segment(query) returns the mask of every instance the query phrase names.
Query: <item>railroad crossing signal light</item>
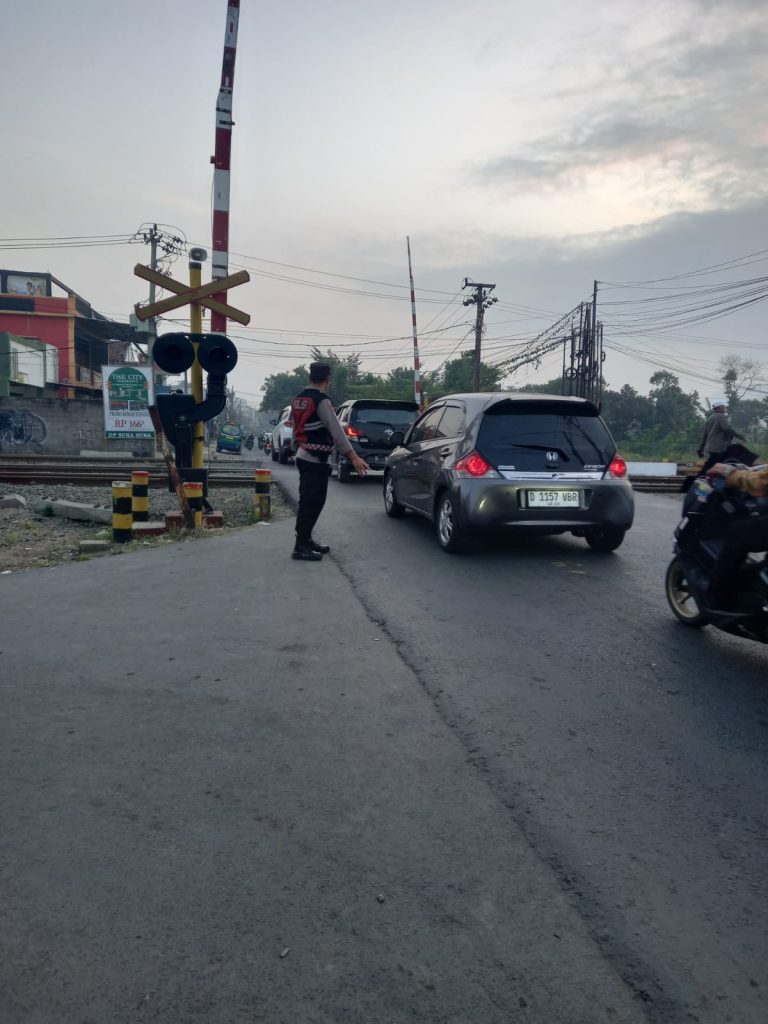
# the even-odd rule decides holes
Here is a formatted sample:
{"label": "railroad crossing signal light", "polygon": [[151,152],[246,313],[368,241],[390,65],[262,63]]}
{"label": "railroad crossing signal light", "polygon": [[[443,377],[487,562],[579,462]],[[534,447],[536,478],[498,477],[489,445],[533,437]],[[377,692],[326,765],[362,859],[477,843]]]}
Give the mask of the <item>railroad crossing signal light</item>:
{"label": "railroad crossing signal light", "polygon": [[222,411],[226,403],[226,377],[238,362],[237,348],[224,334],[206,334],[174,332],[160,336],[156,341],[153,350],[153,359],[161,369],[170,374],[180,374],[191,368],[195,361],[195,345],[197,345],[197,359],[201,368],[207,372],[207,396],[201,401],[196,402],[194,396],[182,394],[162,394],[157,396],[157,408],[166,436],[176,449],[177,465],[181,468],[191,466],[194,424],[212,419]]}
{"label": "railroad crossing signal light", "polygon": [[225,376],[236,366],[238,359],[238,355],[236,347],[230,339],[223,335],[217,334],[207,334],[198,336],[192,336],[200,339],[198,351],[198,360],[203,369],[207,371],[209,375],[220,376]]}
{"label": "railroad crossing signal light", "polygon": [[180,374],[190,369],[194,362],[195,356],[194,343],[199,343],[197,356],[201,367],[211,375],[218,377],[226,376],[236,366],[238,359],[237,349],[231,340],[224,335],[216,334],[192,334],[180,332],[175,332],[159,336],[153,348],[153,359],[161,369],[170,374]]}
{"label": "railroad crossing signal light", "polygon": [[153,360],[161,369],[170,374],[180,374],[190,369],[194,362],[195,352],[191,339],[196,336],[183,333],[170,333],[158,337],[153,347]]}

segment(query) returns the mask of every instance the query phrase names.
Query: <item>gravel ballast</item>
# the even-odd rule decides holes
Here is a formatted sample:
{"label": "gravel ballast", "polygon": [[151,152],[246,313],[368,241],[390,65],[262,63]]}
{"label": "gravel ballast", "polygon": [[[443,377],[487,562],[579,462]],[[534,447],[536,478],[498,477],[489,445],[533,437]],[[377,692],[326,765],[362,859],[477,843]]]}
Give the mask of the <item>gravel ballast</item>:
{"label": "gravel ballast", "polygon": [[[68,485],[21,485],[15,483],[11,485],[0,485],[0,497],[11,493],[21,495],[26,501],[25,508],[0,508],[0,572],[14,571],[25,568],[50,566],[84,556],[79,552],[79,543],[105,533],[110,528],[91,523],[86,523],[50,516],[51,501],[63,500],[95,505],[111,509],[111,494],[109,488]],[[251,526],[251,510],[253,502],[253,487],[211,489],[209,499],[214,509],[224,513],[224,530]],[[149,488],[149,514],[151,520],[163,520],[166,511],[179,509],[175,495],[159,488]],[[282,519],[292,515],[279,489],[272,486],[272,505],[273,519]],[[143,540],[142,545],[153,542]]]}

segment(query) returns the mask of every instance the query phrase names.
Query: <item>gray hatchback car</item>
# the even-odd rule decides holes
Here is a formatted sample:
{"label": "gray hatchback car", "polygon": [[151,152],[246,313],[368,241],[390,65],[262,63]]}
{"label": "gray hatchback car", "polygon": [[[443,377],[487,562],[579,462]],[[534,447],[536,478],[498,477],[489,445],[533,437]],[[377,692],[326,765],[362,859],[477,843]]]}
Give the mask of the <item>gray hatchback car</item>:
{"label": "gray hatchback car", "polygon": [[625,463],[595,405],[585,399],[528,393],[498,392],[450,395],[433,403],[406,433],[396,435],[397,447],[387,459],[384,480],[384,507],[389,517],[398,518],[408,509],[430,518],[435,523],[438,541],[445,551],[458,551],[470,533],[498,527],[519,527],[550,534],[569,532],[584,538],[593,550],[606,552],[618,549],[634,519],[634,498]]}

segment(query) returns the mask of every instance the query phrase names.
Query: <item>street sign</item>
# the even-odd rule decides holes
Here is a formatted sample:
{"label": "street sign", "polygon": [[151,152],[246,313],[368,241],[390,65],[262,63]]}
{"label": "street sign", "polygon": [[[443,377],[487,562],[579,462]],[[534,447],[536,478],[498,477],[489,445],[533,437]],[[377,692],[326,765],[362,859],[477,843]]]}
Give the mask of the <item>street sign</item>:
{"label": "street sign", "polygon": [[238,272],[194,288],[189,285],[168,277],[143,265],[139,264],[134,267],[134,274],[139,277],[175,294],[168,298],[160,300],[149,305],[135,304],[135,314],[139,320],[146,320],[188,304],[198,304],[222,315],[243,325],[247,325],[251,319],[249,314],[211,297],[212,296],[249,281],[251,276],[244,270]]}
{"label": "street sign", "polygon": [[152,402],[151,383],[151,375],[148,367],[140,367],[132,365],[102,366],[105,425],[106,439],[121,439],[125,438],[150,439],[154,437],[154,430],[148,408]]}

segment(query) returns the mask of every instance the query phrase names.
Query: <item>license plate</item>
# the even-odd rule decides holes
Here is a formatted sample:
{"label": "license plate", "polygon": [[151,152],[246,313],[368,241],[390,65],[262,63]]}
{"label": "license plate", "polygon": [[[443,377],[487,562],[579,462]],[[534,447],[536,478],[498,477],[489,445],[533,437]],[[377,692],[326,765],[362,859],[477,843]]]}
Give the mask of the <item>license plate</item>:
{"label": "license plate", "polygon": [[531,490],[527,491],[528,508],[579,508],[580,500],[579,491],[553,490]]}

